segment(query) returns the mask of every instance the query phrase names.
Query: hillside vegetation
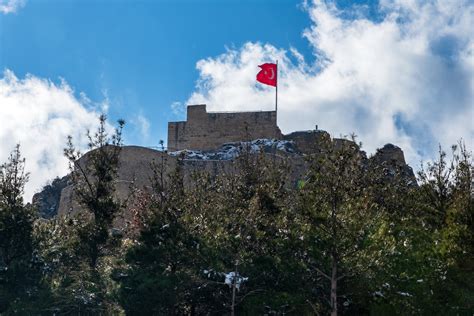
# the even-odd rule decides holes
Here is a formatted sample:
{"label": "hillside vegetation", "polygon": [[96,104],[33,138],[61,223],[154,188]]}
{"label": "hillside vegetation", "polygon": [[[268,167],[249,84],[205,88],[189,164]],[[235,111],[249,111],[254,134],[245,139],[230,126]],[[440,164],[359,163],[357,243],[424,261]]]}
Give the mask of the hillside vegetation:
{"label": "hillside vegetation", "polygon": [[[153,162],[152,189],[133,188],[126,200],[116,200],[115,190],[124,122],[120,121],[114,135],[106,135],[104,115],[97,131],[89,136],[91,150],[86,166],[76,163],[81,156],[70,138],[64,153],[71,163],[70,181],[74,182],[74,193],[83,210],[79,213],[40,219],[34,207],[22,201],[23,188],[30,176],[24,172],[24,162],[18,146],[0,169],[0,315],[328,315],[472,315],[474,311],[474,245],[473,162],[471,154],[461,142],[453,148],[449,158],[440,147],[438,159],[420,168],[416,183],[408,181],[402,169],[398,172],[380,165],[369,166],[353,139],[336,146],[330,141],[320,143],[316,153],[307,156],[309,168],[297,186],[288,185],[288,163],[283,159],[271,159],[267,154],[243,150],[236,159],[239,172],[210,175],[204,172],[194,172],[190,185],[184,185],[182,157],[170,172],[161,161]],[[121,228],[114,227],[113,222],[127,214]]]}

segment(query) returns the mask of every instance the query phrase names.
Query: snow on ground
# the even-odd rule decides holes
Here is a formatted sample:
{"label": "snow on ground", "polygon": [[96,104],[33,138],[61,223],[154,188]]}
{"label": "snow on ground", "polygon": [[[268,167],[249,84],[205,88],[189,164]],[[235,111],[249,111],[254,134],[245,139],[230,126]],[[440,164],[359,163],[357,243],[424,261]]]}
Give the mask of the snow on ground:
{"label": "snow on ground", "polygon": [[236,158],[243,150],[247,149],[252,153],[258,153],[262,150],[265,152],[274,152],[275,150],[287,153],[295,153],[296,151],[295,146],[293,141],[270,139],[259,139],[249,142],[243,142],[229,143],[222,145],[220,149],[213,151],[184,150],[172,152],[169,152],[169,155],[174,156],[184,155],[184,159],[191,160],[231,160]]}
{"label": "snow on ground", "polygon": [[226,274],[225,275],[225,279],[224,283],[231,287],[234,283],[235,281],[235,286],[237,290],[240,290],[240,287],[242,283],[248,281],[248,277],[243,277],[241,276],[237,273],[232,271]]}

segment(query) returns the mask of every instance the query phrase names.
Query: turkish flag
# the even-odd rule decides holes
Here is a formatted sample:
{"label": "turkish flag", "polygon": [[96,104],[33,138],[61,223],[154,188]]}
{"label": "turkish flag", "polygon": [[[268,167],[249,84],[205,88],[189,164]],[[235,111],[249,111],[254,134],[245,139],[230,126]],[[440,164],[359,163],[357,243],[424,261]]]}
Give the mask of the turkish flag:
{"label": "turkish flag", "polygon": [[277,64],[271,63],[266,63],[258,66],[262,70],[258,73],[256,77],[257,81],[261,82],[261,83],[276,87],[277,83]]}

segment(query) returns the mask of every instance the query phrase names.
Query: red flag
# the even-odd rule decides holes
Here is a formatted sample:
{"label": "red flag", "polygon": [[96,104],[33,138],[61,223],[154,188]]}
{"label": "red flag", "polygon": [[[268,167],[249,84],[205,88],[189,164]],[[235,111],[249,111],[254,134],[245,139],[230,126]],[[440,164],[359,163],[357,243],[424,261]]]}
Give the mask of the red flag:
{"label": "red flag", "polygon": [[258,66],[262,69],[261,70],[256,77],[257,81],[261,82],[261,83],[276,87],[277,85],[277,64],[271,63],[266,63]]}

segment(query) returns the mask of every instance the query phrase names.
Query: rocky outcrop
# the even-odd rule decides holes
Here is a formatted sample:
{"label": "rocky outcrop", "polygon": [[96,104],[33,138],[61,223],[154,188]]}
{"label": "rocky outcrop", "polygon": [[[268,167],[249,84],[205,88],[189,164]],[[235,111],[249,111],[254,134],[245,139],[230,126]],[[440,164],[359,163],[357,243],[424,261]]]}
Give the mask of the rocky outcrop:
{"label": "rocky outcrop", "polygon": [[70,179],[69,175],[64,177],[54,179],[51,183],[44,186],[41,192],[37,193],[33,196],[32,203],[35,206],[39,213],[40,217],[45,218],[51,218],[57,215],[60,204],[60,201],[63,189],[70,185]]}
{"label": "rocky outcrop", "polygon": [[283,140],[292,141],[295,145],[298,151],[304,154],[310,154],[316,152],[316,151],[321,143],[322,142],[330,139],[330,135],[326,131],[318,130],[310,130],[306,131],[299,131],[288,134],[283,136]]}
{"label": "rocky outcrop", "polygon": [[215,150],[199,151],[201,150],[182,150],[173,152],[169,152],[169,155],[176,157],[182,155],[183,158],[187,160],[232,160],[238,157],[243,150],[247,150],[253,153],[258,153],[262,151],[268,153],[282,152],[288,154],[302,153],[296,148],[296,142],[289,140],[267,139],[256,139],[256,140],[245,142],[224,143],[219,149]]}
{"label": "rocky outcrop", "polygon": [[[204,171],[213,176],[224,173],[234,173],[237,169],[235,158],[244,150],[248,150],[252,153],[256,154],[262,151],[272,159],[283,159],[289,162],[288,178],[287,185],[296,186],[299,180],[303,178],[307,168],[306,156],[317,152],[319,145],[324,141],[331,140],[330,136],[326,131],[314,130],[315,131],[296,132],[286,135],[281,139],[259,139],[247,142],[228,143],[215,150],[200,151],[194,150],[185,150],[169,153],[138,146],[128,146],[122,147],[116,185],[116,197],[122,201],[128,200],[133,188],[149,189],[152,183],[153,167],[163,165],[165,173],[170,173],[175,167],[179,156],[183,161],[185,184],[189,184],[192,174],[198,171]],[[46,218],[77,211],[81,207],[74,198],[73,186],[69,181],[69,177],[55,180],[41,192],[35,195],[34,202],[42,216]],[[388,179],[392,178],[397,174],[402,174],[410,184],[416,185],[415,177],[411,168],[405,162],[403,151],[398,147],[391,144],[387,144],[376,152],[370,159],[364,158],[369,167],[382,167]],[[341,146],[345,142],[350,142],[344,139],[332,139],[334,146]],[[87,153],[78,163],[86,165],[88,157]],[[360,153],[365,157],[365,151]]]}
{"label": "rocky outcrop", "polygon": [[382,167],[387,178],[392,178],[396,175],[399,175],[406,180],[409,185],[417,185],[415,175],[412,168],[406,164],[404,154],[401,148],[392,144],[388,144],[377,150],[377,152],[369,160],[371,164],[376,165]]}
{"label": "rocky outcrop", "polygon": [[[162,165],[165,174],[169,174],[175,169],[178,158],[183,159],[184,181],[186,186],[190,184],[192,175],[196,172],[206,172],[213,177],[225,173],[229,174],[237,171],[236,159],[238,153],[246,144],[224,144],[219,151],[184,151],[168,153],[137,146],[124,146],[120,152],[119,165],[116,183],[116,198],[123,202],[129,198],[133,189],[137,188],[145,190],[151,189],[153,172]],[[285,141],[270,146],[272,140],[248,142],[254,145],[250,151],[256,154],[259,150],[272,151],[265,154],[282,160],[291,154],[292,171],[290,178],[296,179],[304,170],[304,158],[300,154],[292,153],[293,148],[291,144]],[[59,201],[58,214],[61,215],[75,212],[81,208],[74,197],[74,189],[72,184],[63,188]],[[84,163],[88,159],[87,154],[78,163]],[[257,147],[256,143],[262,145]],[[263,143],[267,144],[266,148]]]}
{"label": "rocky outcrop", "polygon": [[387,162],[393,164],[400,165],[406,165],[404,154],[400,147],[394,145],[389,143],[377,150],[376,154],[373,156],[373,160],[379,163],[382,163]]}

